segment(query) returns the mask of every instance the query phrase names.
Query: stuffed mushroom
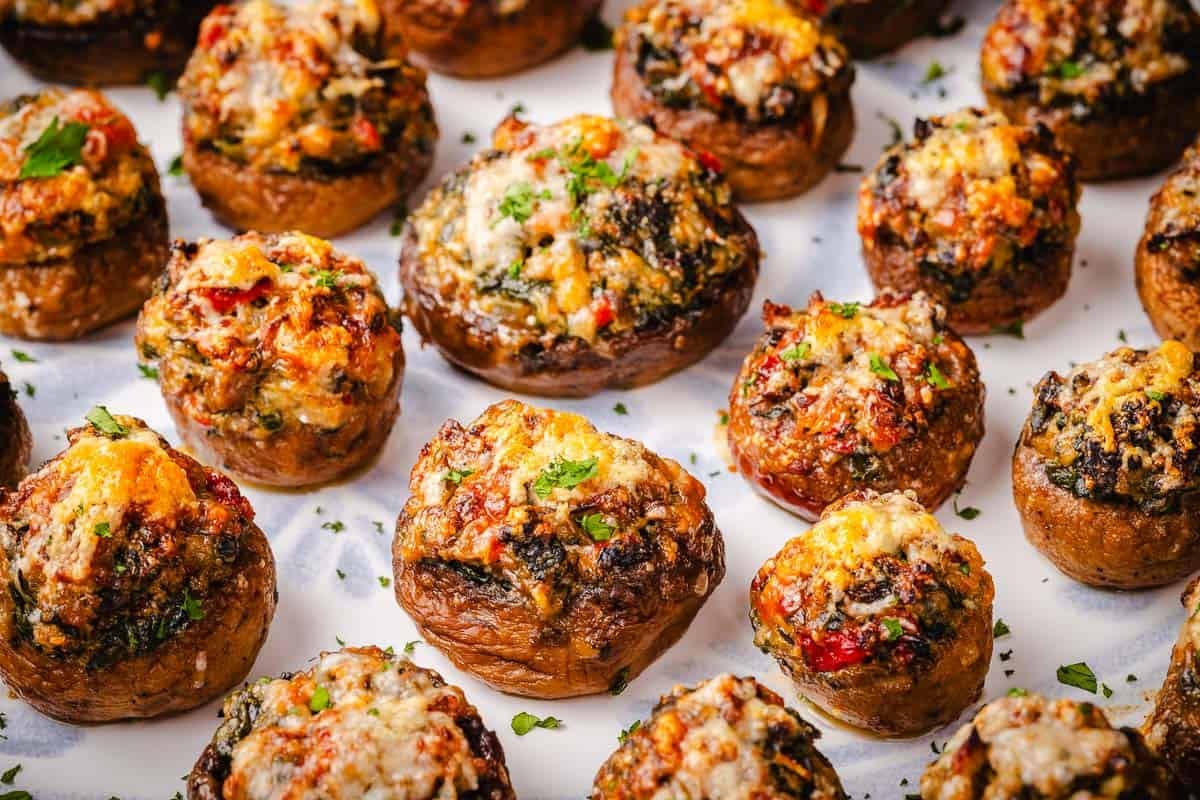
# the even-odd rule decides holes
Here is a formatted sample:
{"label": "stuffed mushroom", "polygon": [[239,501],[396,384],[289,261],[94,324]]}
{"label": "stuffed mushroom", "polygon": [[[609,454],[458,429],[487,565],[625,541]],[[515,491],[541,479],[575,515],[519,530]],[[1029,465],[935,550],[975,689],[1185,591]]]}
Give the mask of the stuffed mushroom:
{"label": "stuffed mushroom", "polygon": [[789,0],[802,10],[819,18],[832,30],[856,58],[870,58],[896,49],[913,39],[937,29],[940,16],[950,4],[949,0],[907,0],[901,3],[894,0]]}
{"label": "stuffed mushroom", "polygon": [[143,360],[156,366],[163,396],[183,440],[195,451],[239,477],[274,486],[300,486],[330,481],[366,463],[382,448],[399,413],[399,395],[404,367],[399,318],[390,310],[372,273],[361,261],[341,253],[324,240],[298,233],[271,235],[247,233],[233,239],[175,243],[167,270],[139,317],[136,343]]}
{"label": "stuffed mushroom", "polygon": [[422,71],[406,62],[402,48],[387,45],[375,0],[310,0],[293,6],[272,0],[248,0],[241,4],[220,6],[203,22],[196,50],[178,87],[185,112],[183,165],[205,205],[231,228],[275,233],[298,229],[324,238],[342,235],[368,222],[382,210],[401,203],[429,171],[438,134]]}
{"label": "stuffed mushroom", "polygon": [[1170,339],[1151,352],[1122,347],[1096,360],[1078,365],[1064,375],[1051,371],[1036,385],[1034,405],[1021,433],[1013,458],[1013,492],[1027,539],[1066,575],[1090,585],[1129,589],[1161,585],[1181,579],[1200,568],[1200,373],[1194,353],[1181,343]]}
{"label": "stuffed mushroom", "polygon": [[762,312],[766,330],[744,362],[729,396],[727,439],[735,467],[763,495],[805,518],[815,519],[826,506],[855,489],[913,490],[923,504],[933,509],[961,487],[984,429],[984,389],[972,351],[945,323],[945,312],[927,296],[885,292],[870,304],[828,302],[816,293],[804,310],[767,302]]}
{"label": "stuffed mushroom", "polygon": [[0,498],[0,571],[7,586],[0,594],[0,674],[11,691],[47,716],[70,723],[92,723],[155,716],[195,708],[223,694],[247,675],[266,636],[276,603],[274,561],[265,536],[253,523],[253,509],[230,480],[176,450],[140,420],[94,408],[87,415],[88,424],[68,431],[68,447]]}
{"label": "stuffed mushroom", "polygon": [[1057,148],[1047,128],[1009,123],[1001,113],[967,109],[943,116],[916,120],[913,141],[892,146],[861,184],[858,202],[858,224],[864,260],[875,286],[927,292],[947,308],[949,324],[962,334],[985,333],[1027,321],[1059,299],[1067,290],[1080,219],[1077,209],[1080,191],[1070,158]]}
{"label": "stuffed mushroom", "polygon": [[226,698],[220,726],[188,777],[187,800],[268,800],[272,798],[402,798],[406,800],[514,800],[501,744],[457,686],[446,684],[438,674],[376,647],[350,647],[320,654],[310,668],[273,679],[263,678]]}
{"label": "stuffed mushroom", "polygon": [[541,698],[571,697],[621,688],[679,639],[724,575],[724,547],[701,485],[675,462],[655,455],[638,442],[599,432],[587,420],[575,414],[538,409],[511,399],[492,406],[467,427],[450,420],[424,448],[411,473],[411,496],[397,522],[393,551],[396,598],[418,625],[426,641],[442,650],[455,665],[505,692]]}
{"label": "stuffed mushroom", "polygon": [[715,798],[726,800],[846,800],[837,772],[814,744],[821,734],[776,694],[750,677],[741,678],[726,674],[709,679],[692,688],[677,686],[660,700],[649,719],[624,736],[620,747],[609,757],[595,778],[590,800],[649,800],[666,797]]}
{"label": "stuffed mushroom", "polygon": [[182,69],[194,45],[201,21],[218,0],[17,0],[0,0],[0,44],[20,63],[40,79],[49,82],[95,85],[133,84],[168,80]]}
{"label": "stuffed mushroom", "polygon": [[168,245],[167,217],[156,168],[129,120],[97,91],[48,89],[0,103],[0,278],[0,333],[31,339],[70,340],[133,313],[147,297],[166,260]]}
{"label": "stuffed mushroom", "polygon": [[740,200],[770,200],[800,194],[818,183],[837,163],[850,144],[855,124],[849,92],[855,73],[846,49],[815,20],[793,9],[786,0],[646,0],[628,11],[616,42],[617,54],[612,91],[613,106],[619,116],[640,120],[717,162]]}
{"label": "stuffed mushroom", "polygon": [[983,89],[989,104],[1016,121],[1046,124],[1064,148],[1076,156],[1082,180],[1104,180],[1145,174],[1162,169],[1178,158],[1200,129],[1200,19],[1188,0],[1005,0],[983,41],[981,59]]}
{"label": "stuffed mushroom", "polygon": [[1151,200],[1144,233],[1135,254],[1135,273],[1137,289],[1143,306],[1156,332],[1164,338],[1178,339],[1193,350],[1200,348],[1200,147],[1193,147],[1185,154],[1182,165],[1172,173]]}
{"label": "stuffed mushroom", "polygon": [[26,419],[16,400],[17,394],[7,376],[0,370],[0,488],[14,489],[25,474],[32,448],[32,436]]}
{"label": "stuffed mushroom", "polygon": [[589,20],[599,12],[603,0],[380,0],[387,23],[412,48],[414,62],[433,71],[464,78],[485,78],[502,76],[536,66],[558,55],[576,43]]}
{"label": "stuffed mushroom", "polygon": [[1152,713],[1142,726],[1147,745],[1166,761],[1183,785],[1193,789],[1200,788],[1200,578],[1194,578],[1181,598],[1186,617],[1180,636],[1173,650],[1166,678],[1157,695]]}
{"label": "stuffed mushroom", "polygon": [[987,704],[947,742],[937,760],[928,766],[919,782],[922,800],[991,800],[995,798],[1043,798],[1047,800],[1169,800],[1186,796],[1172,780],[1166,766],[1148,750],[1139,733],[1129,728],[1112,728],[1104,712],[1091,703],[1049,699],[1020,692]]}
{"label": "stuffed mushroom", "polygon": [[757,646],[776,659],[802,695],[838,719],[885,736],[913,736],[950,722],[979,697],[987,674],[993,643],[992,608],[995,587],[973,542],[951,534],[908,493],[853,493],[825,510],[820,521],[807,532],[792,539],[757,572],[750,589],[751,617]]}
{"label": "stuffed mushroom", "polygon": [[731,202],[730,188],[720,175],[683,147],[639,124],[593,116],[578,116],[548,127],[508,119],[497,130],[492,148],[446,178],[407,221],[400,272],[406,313],[420,333],[456,365],[508,390],[554,396],[584,396],[606,388],[641,386],[698,361],[727,336],[748,306],[761,258],[755,233]]}

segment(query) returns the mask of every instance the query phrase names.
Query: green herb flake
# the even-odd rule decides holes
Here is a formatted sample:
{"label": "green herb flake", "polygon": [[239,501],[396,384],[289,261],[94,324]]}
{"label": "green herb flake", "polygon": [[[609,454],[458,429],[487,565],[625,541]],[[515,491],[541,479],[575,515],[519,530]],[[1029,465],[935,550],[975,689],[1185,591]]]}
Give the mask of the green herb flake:
{"label": "green herb flake", "polygon": [[177,177],[183,176],[185,172],[182,154],[176,154],[169,163],[167,169],[168,176]]}
{"label": "green herb flake", "polygon": [[465,131],[462,135],[461,140],[464,145],[471,145],[477,143],[477,137],[473,132],[469,131]]}
{"label": "green herb flake", "polygon": [[1025,337],[1023,327],[1025,323],[1021,320],[1017,320],[1007,325],[999,326],[993,326],[991,330],[994,334],[1011,336],[1018,339],[1023,340]]}
{"label": "green herb flake", "polygon": [[580,45],[589,52],[601,52],[613,49],[613,29],[596,13],[591,16],[585,24],[580,34]]}
{"label": "green herb flake", "polygon": [[26,395],[31,398],[35,397],[36,393],[36,388],[32,383],[25,381],[22,385],[23,390]]}
{"label": "green herb flake", "polygon": [[112,438],[120,438],[128,435],[129,431],[127,427],[116,420],[104,406],[94,406],[85,414],[85,419],[98,431]]}
{"label": "green herb flake", "polygon": [[184,588],[182,604],[183,609],[191,621],[199,621],[204,619],[205,614],[202,608],[202,604],[200,599],[193,596]]}
{"label": "green herb flake", "polygon": [[38,363],[38,359],[23,351],[15,349],[11,351],[14,359],[20,363]]}
{"label": "green herb flake", "polygon": [[941,65],[939,61],[935,60],[929,64],[923,79],[922,83],[927,84],[931,83],[943,77],[947,74],[947,70]]}
{"label": "green herb flake", "polygon": [[67,168],[81,163],[83,144],[89,129],[87,125],[75,121],[62,126],[57,115],[42,133],[37,140],[25,148],[26,157],[19,174],[19,179],[54,177]]}
{"label": "green herb flake", "polygon": [[314,713],[318,713],[329,708],[331,704],[331,699],[327,688],[323,686],[317,686],[312,695],[309,702],[309,709]]}
{"label": "green herb flake", "polygon": [[497,208],[499,217],[491,224],[495,225],[506,218],[510,218],[519,224],[523,224],[532,216],[535,193],[530,183],[523,181],[518,181],[508,186]]}
{"label": "green herb flake", "polygon": [[615,414],[622,416],[626,416],[630,413],[624,403],[619,402],[614,405],[613,410]]}
{"label": "green herb flake", "polygon": [[579,523],[586,533],[596,542],[602,542],[610,540],[614,531],[614,527],[607,522],[603,514],[599,513],[584,514],[580,519]]}
{"label": "green herb flake", "polygon": [[1101,683],[1101,690],[1103,695],[1106,699],[1111,698],[1113,694],[1113,690],[1106,684]]}
{"label": "green herb flake", "polygon": [[376,533],[381,535],[385,533],[384,523],[381,521],[372,521],[372,524],[376,531]]}
{"label": "green herb flake", "polygon": [[94,535],[101,538],[111,538],[112,534],[111,532],[110,523],[106,522],[100,522],[95,525],[93,531]]}
{"label": "green herb flake", "polygon": [[316,274],[316,279],[315,284],[319,287],[330,289],[337,289],[337,282],[341,277],[341,271],[319,270]]}
{"label": "green herb flake", "polygon": [[994,638],[999,638],[1011,634],[1011,629],[1002,618],[998,618],[995,622],[993,628],[993,634]]}
{"label": "green herb flake", "polygon": [[390,577],[384,576],[378,576],[377,580],[382,588],[386,588],[390,587],[392,581]]}
{"label": "green herb flake", "polygon": [[883,618],[882,623],[886,631],[886,640],[893,641],[900,638],[903,634],[903,629],[899,621],[893,618]]}
{"label": "green herb flake", "polygon": [[1146,396],[1151,400],[1157,402],[1161,402],[1166,399],[1167,394],[1150,389],[1146,389],[1145,392]]}
{"label": "green herb flake", "polygon": [[556,729],[562,726],[561,720],[552,716],[541,718],[526,712],[520,712],[512,718],[511,727],[514,733],[519,736],[524,736],[535,728]]}
{"label": "green herb flake", "polygon": [[0,774],[0,783],[11,785],[14,781],[17,775],[22,769],[22,765],[19,763]]}
{"label": "green herb flake", "polygon": [[965,562],[960,564],[958,568],[960,572],[964,575],[971,575],[971,566]]}
{"label": "green herb flake", "polygon": [[807,358],[811,352],[811,345],[807,342],[802,341],[779,352],[779,358],[786,362],[794,362],[801,361]]}
{"label": "green herb flake", "polygon": [[956,515],[965,520],[969,521],[977,519],[982,513],[980,509],[971,506],[959,507],[957,497],[955,497],[953,504],[953,508]]}
{"label": "green herb flake", "polygon": [[461,470],[451,468],[447,472],[442,479],[446,482],[451,483],[457,486],[461,484],[463,480],[473,474],[474,470],[469,469]]}
{"label": "green herb flake", "polygon": [[346,577],[346,573],[340,569],[335,569],[335,574],[339,580],[344,580]]}
{"label": "green herb flake", "polygon": [[407,656],[412,656],[415,652],[416,647],[421,643],[420,640],[413,640],[405,643],[403,647],[403,653]]}
{"label": "green herb flake", "polygon": [[1132,673],[1127,675],[1125,679],[1127,683],[1133,683],[1139,681],[1136,675]]}
{"label": "green herb flake", "polygon": [[618,733],[618,742],[623,745],[634,732],[641,728],[641,720],[636,720],[629,726]]}
{"label": "green herb flake", "polygon": [[339,520],[332,520],[324,523],[320,526],[324,530],[328,530],[336,534],[342,532],[345,528],[345,524]]}
{"label": "green herb flake", "polygon": [[1024,697],[1028,696],[1028,691],[1022,688],[1016,687],[1012,687],[1007,691],[1006,696],[1009,697]]}
{"label": "green herb flake", "polygon": [[935,388],[944,390],[950,388],[950,383],[934,362],[930,362],[927,368],[925,376],[927,383]]}
{"label": "green herb flake", "polygon": [[164,101],[173,88],[173,83],[169,77],[163,71],[154,71],[149,74],[146,79],[146,85],[154,92],[156,97],[160,102]]}
{"label": "green herb flake", "polygon": [[870,369],[872,373],[890,382],[899,382],[899,377],[891,367],[876,353],[869,353],[869,359]]}
{"label": "green herb flake", "polygon": [[627,666],[621,668],[616,674],[610,683],[608,690],[609,694],[615,696],[622,694],[628,686],[629,682],[630,668]]}
{"label": "green herb flake", "polygon": [[558,458],[542,471],[534,483],[533,489],[536,495],[543,500],[556,488],[571,489],[596,475],[598,471],[598,459],[594,457],[580,461],[574,461]]}
{"label": "green herb flake", "polygon": [[346,642],[339,636],[335,636],[335,642],[341,647],[346,647]]}
{"label": "green herb flake", "polygon": [[32,800],[32,796],[28,791],[22,790],[14,790],[0,794],[0,800]]}
{"label": "green herb flake", "polygon": [[1058,681],[1065,685],[1075,687],[1095,695],[1099,686],[1096,676],[1090,667],[1084,662],[1078,662],[1073,664],[1058,667],[1056,674]]}
{"label": "green herb flake", "polygon": [[853,319],[857,314],[862,304],[858,302],[838,303],[828,303],[828,307],[831,312],[845,319]]}
{"label": "green herb flake", "polygon": [[142,378],[156,380],[159,378],[159,372],[157,368],[147,365],[139,363],[137,367]]}
{"label": "green herb flake", "polygon": [[1062,62],[1057,65],[1050,68],[1050,73],[1064,80],[1072,80],[1079,77],[1083,74],[1084,70],[1077,62],[1068,60]]}

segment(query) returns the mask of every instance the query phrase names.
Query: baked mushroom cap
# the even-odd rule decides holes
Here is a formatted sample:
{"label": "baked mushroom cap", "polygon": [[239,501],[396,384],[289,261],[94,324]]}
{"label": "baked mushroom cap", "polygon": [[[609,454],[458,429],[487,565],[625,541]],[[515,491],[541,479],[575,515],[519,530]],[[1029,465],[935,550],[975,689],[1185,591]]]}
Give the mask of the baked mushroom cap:
{"label": "baked mushroom cap", "polygon": [[949,4],[948,0],[912,0],[899,4],[891,0],[791,0],[801,10],[819,17],[834,31],[839,39],[856,58],[869,58],[895,49],[909,41],[936,29],[939,17]]}
{"label": "baked mushroom cap", "polygon": [[960,728],[942,750],[941,756],[927,767],[921,779],[921,796],[927,800],[980,800],[997,797],[1036,797],[1048,800],[1072,800],[1076,798],[1145,798],[1151,800],[1182,797],[1166,766],[1148,750],[1140,735],[1131,728],[1113,728],[1102,710],[1090,703],[1047,699],[1033,694],[1001,698],[984,706],[970,723]]}
{"label": "baked mushroom cap", "polygon": [[90,85],[141,84],[157,71],[169,76],[181,70],[191,51],[201,21],[217,0],[23,0],[11,1],[0,4],[0,44],[19,62],[41,80]]}
{"label": "baked mushroom cap", "polygon": [[798,194],[819,182],[834,166],[849,146],[854,124],[849,92],[855,73],[846,49],[814,19],[800,13],[786,0],[647,0],[629,10],[616,38],[617,57],[612,98],[619,116],[646,121],[658,130],[717,160],[738,197],[751,200],[773,199]]}
{"label": "baked mushroom cap", "polygon": [[1193,579],[1181,598],[1187,617],[1173,651],[1167,677],[1157,695],[1154,709],[1142,727],[1147,745],[1165,760],[1183,785],[1193,787],[1200,785],[1200,579]]}
{"label": "baked mushroom cap", "polygon": [[428,172],[438,134],[422,71],[406,62],[403,49],[387,46],[375,0],[315,0],[294,6],[269,0],[250,0],[241,4],[220,6],[204,21],[196,49],[178,86],[184,107],[184,166],[206,205],[235,228],[275,232],[297,229],[330,238],[363,224],[381,210],[402,200]]}
{"label": "baked mushroom cap", "polygon": [[559,396],[584,396],[605,388],[644,385],[697,361],[724,339],[747,308],[761,259],[755,234],[732,203],[728,184],[682,146],[639,124],[593,116],[576,116],[548,127],[507,119],[496,131],[492,148],[446,178],[407,221],[400,276],[405,292],[405,311],[424,338],[433,342],[449,361],[495,384],[516,391]]}
{"label": "baked mushroom cap", "polygon": [[222,712],[224,720],[188,777],[188,800],[264,800],[268,798],[371,797],[426,799],[510,800],[514,797],[501,744],[457,686],[447,685],[440,675],[376,647],[351,647],[321,654],[309,669],[274,679],[264,678],[227,697]]}
{"label": "baked mushroom cap", "polygon": [[25,474],[32,448],[32,436],[25,417],[16,400],[17,394],[6,375],[0,370],[0,487],[13,489]]}
{"label": "baked mushroom cap", "polygon": [[845,800],[846,796],[831,764],[814,746],[821,733],[783,703],[782,698],[750,677],[740,678],[725,673],[691,688],[677,686],[660,700],[649,719],[628,734],[598,772],[590,800],[647,800],[664,796],[719,798],[731,800],[798,798],[802,800]]}
{"label": "baked mushroom cap", "polygon": [[1187,0],[1134,0],[1118,3],[1094,0],[1006,0],[983,40],[981,59],[983,89],[990,104],[1017,120],[1042,122],[1052,128],[1061,144],[1078,158],[1080,177],[1087,181],[1140,175],[1160,169],[1174,161],[1200,130],[1200,19]]}
{"label": "baked mushroom cap", "polygon": [[150,292],[153,278],[163,267],[167,245],[166,214],[155,166],[129,120],[98,91],[46,89],[35,94],[19,96],[0,105],[0,227],[0,333],[38,339],[70,339],[132,313]]}
{"label": "baked mushroom cap", "polygon": [[182,438],[198,452],[235,474],[270,485],[293,486],[328,481],[366,462],[382,447],[399,412],[399,393],[404,365],[399,320],[389,308],[371,271],[359,260],[337,251],[329,242],[299,233],[272,235],[249,233],[231,239],[175,243],[166,273],[140,315],[135,342],[143,359],[158,366],[161,391]]}
{"label": "baked mushroom cap", "polygon": [[981,693],[991,655],[993,583],[973,542],[950,533],[908,493],[853,493],[825,510],[820,521],[807,532],[792,539],[761,567],[750,587],[751,617],[757,646],[778,661],[802,694],[839,719],[887,735],[916,735],[955,719]]}
{"label": "baked mushroom cap", "polygon": [[1172,173],[1152,199],[1144,233],[1135,256],[1135,276],[1141,301],[1156,331],[1164,338],[1178,339],[1193,350],[1200,348],[1200,149],[1193,147],[1184,155],[1182,164]]}
{"label": "baked mushroom cap", "polygon": [[231,480],[179,452],[137,418],[111,415],[100,406],[88,413],[89,425],[68,431],[69,447],[0,498],[0,570],[7,587],[0,594],[0,673],[11,690],[46,715],[75,724],[154,716],[197,707],[226,691],[246,676],[266,635],[275,605],[275,565],[264,535],[253,523],[253,511]]}
{"label": "baked mushroom cap", "polygon": [[530,68],[551,59],[575,44],[589,19],[599,12],[603,0],[379,0],[388,26],[413,49],[413,61],[429,70],[465,78],[497,77]]}
{"label": "baked mushroom cap", "polygon": [[923,290],[947,307],[949,323],[960,333],[983,333],[1034,317],[1066,292],[1080,219],[1076,209],[1080,191],[1071,160],[1057,146],[1046,127],[1010,123],[1003,114],[969,108],[943,116],[916,120],[913,140],[892,146],[860,184],[857,221],[867,268],[876,286],[912,291]]}
{"label": "baked mushroom cap", "polygon": [[655,455],[638,442],[599,432],[583,416],[530,407],[512,399],[491,406],[467,427],[450,420],[424,448],[411,473],[411,496],[399,518],[393,548],[396,596],[429,641],[458,666],[504,692],[551,699],[620,689],[677,640],[724,575],[724,547],[700,483],[675,462]]}
{"label": "baked mushroom cap", "polygon": [[1200,516],[1200,375],[1194,354],[1180,342],[1168,340],[1151,352],[1122,347],[1097,360],[1077,366],[1064,375],[1051,371],[1035,387],[1035,405],[1022,431],[1013,461],[1014,495],[1028,539],[1067,575],[1089,584],[1129,588],[1159,585],[1184,577],[1200,568]]}
{"label": "baked mushroom cap", "polygon": [[766,331],[744,361],[729,398],[728,443],[737,469],[769,498],[805,518],[814,518],[828,505],[854,489],[913,490],[924,505],[936,507],[961,486],[982,433],[984,391],[972,351],[945,325],[945,311],[922,292],[911,296],[887,291],[870,304],[828,302],[815,293],[806,309],[797,310],[767,302],[762,312]]}

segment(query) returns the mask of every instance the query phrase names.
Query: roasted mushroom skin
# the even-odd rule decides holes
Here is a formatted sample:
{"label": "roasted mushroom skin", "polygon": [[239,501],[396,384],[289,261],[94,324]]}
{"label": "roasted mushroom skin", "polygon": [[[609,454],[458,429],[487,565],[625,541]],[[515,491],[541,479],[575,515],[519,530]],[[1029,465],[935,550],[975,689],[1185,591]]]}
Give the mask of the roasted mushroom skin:
{"label": "roasted mushroom skin", "polygon": [[1200,477],[1200,429],[1196,426],[1198,374],[1194,354],[1180,342],[1168,340],[1151,352],[1124,347],[1062,374],[1050,372],[1035,386],[1035,401],[1013,455],[1014,497],[1028,540],[1068,576],[1091,585],[1130,589],[1162,585],[1184,577],[1200,569],[1200,535],[1198,481]]}
{"label": "roasted mushroom skin", "polygon": [[904,3],[896,3],[891,0],[790,0],[801,10],[820,17],[856,58],[872,58],[891,51],[924,34],[939,34],[943,29],[939,24],[939,18],[949,4],[949,0],[914,0]]}
{"label": "roasted mushroom skin", "polygon": [[[307,670],[259,680],[226,698],[222,712],[223,721],[188,777],[187,800],[261,800],[286,794],[293,797],[359,796],[368,792],[413,799],[512,800],[514,796],[500,743],[458,687],[446,684],[438,673],[414,665],[408,658],[371,646],[321,653]],[[272,769],[280,761],[290,764],[286,772]]]}
{"label": "roasted mushroom skin", "polygon": [[1135,273],[1137,289],[1143,306],[1156,332],[1164,339],[1178,339],[1194,351],[1200,346],[1200,218],[1200,148],[1194,146],[1185,153],[1181,163],[1152,198],[1144,231],[1135,256]]}
{"label": "roasted mushroom skin", "polygon": [[692,687],[678,686],[660,699],[648,720],[622,735],[621,744],[600,769],[594,781],[590,800],[646,800],[666,794],[708,797],[753,797],[765,800],[847,800],[836,771],[815,745],[821,734],[778,696],[753,678],[723,674]]}
{"label": "roasted mushroom skin", "polygon": [[1185,787],[1200,787],[1200,579],[1193,579],[1182,595],[1181,600],[1187,617],[1173,651],[1166,678],[1156,697],[1154,708],[1142,727],[1147,745],[1164,759]]}
{"label": "roasted mushroom skin", "polygon": [[655,455],[638,442],[602,433],[578,415],[535,408],[510,400],[496,404],[467,426],[450,420],[423,450],[409,478],[412,494],[397,523],[393,552],[396,597],[429,642],[440,649],[458,666],[502,691],[546,699],[620,690],[677,640],[724,575],[724,546],[700,483],[673,461]]}
{"label": "roasted mushroom skin", "polygon": [[7,489],[14,489],[25,475],[32,448],[32,436],[27,421],[17,400],[18,393],[6,374],[0,371],[0,487]]}
{"label": "roasted mushroom skin", "polygon": [[253,523],[253,510],[231,481],[173,449],[139,420],[94,409],[91,424],[68,431],[69,447],[0,499],[0,569],[7,587],[0,595],[0,672],[13,692],[48,716],[74,724],[156,716],[200,706],[245,678],[264,640],[276,601],[274,563],[264,535]]}

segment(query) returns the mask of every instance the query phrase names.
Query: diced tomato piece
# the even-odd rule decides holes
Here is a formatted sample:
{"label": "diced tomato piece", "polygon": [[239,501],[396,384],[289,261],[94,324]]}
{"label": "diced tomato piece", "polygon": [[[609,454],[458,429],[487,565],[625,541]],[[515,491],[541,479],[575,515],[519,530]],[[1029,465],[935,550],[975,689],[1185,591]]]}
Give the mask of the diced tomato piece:
{"label": "diced tomato piece", "polygon": [[248,520],[254,520],[254,511],[249,502],[242,494],[235,483],[225,475],[214,471],[209,471],[207,478],[207,486],[209,490],[222,504],[232,507]]}
{"label": "diced tomato piece", "polygon": [[700,150],[697,154],[697,159],[703,166],[712,171],[719,173],[723,171],[721,162],[716,156],[709,152]]}
{"label": "diced tomato piece", "polygon": [[611,324],[615,320],[615,315],[608,297],[603,295],[595,302],[594,313],[595,321],[597,328],[603,328]]}
{"label": "diced tomato piece", "polygon": [[199,46],[203,49],[210,49],[226,35],[226,29],[223,24],[210,17],[203,25],[199,37]]}
{"label": "diced tomato piece", "polygon": [[265,294],[272,284],[268,278],[262,278],[252,287],[244,290],[238,289],[214,288],[203,289],[198,292],[208,300],[215,310],[221,313],[225,313],[242,304],[254,301]]}
{"label": "diced tomato piece", "polygon": [[819,642],[807,636],[802,642],[802,650],[806,661],[811,668],[819,672],[829,672],[860,663],[867,658],[868,653],[854,633],[842,630],[827,632]]}
{"label": "diced tomato piece", "polygon": [[380,149],[382,145],[382,141],[376,126],[369,120],[364,117],[358,117],[354,124],[354,134],[359,143],[367,150],[376,150]]}

